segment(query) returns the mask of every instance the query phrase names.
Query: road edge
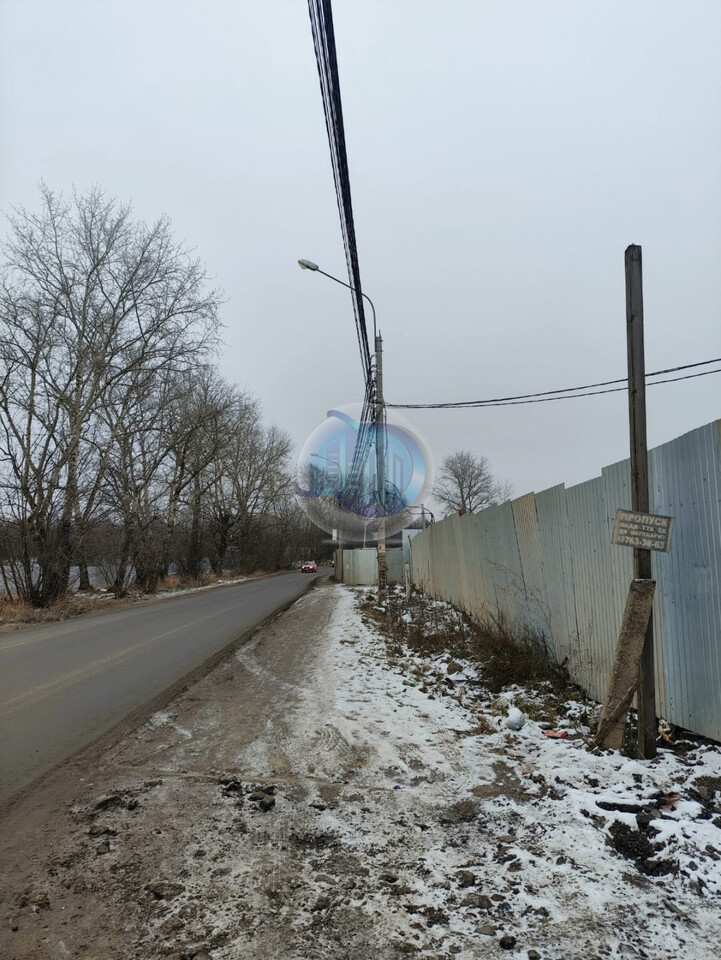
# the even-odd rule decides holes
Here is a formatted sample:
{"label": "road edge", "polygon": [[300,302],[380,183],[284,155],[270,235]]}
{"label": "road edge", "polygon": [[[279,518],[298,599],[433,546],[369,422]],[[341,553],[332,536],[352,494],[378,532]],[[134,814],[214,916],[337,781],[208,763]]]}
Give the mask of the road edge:
{"label": "road edge", "polygon": [[260,575],[243,578],[233,582],[216,583],[200,587],[193,587],[162,595],[151,595],[145,596],[140,599],[126,598],[117,599],[115,604],[96,610],[88,610],[68,617],[38,622],[12,622],[0,625],[0,637],[20,632],[25,629],[30,629],[63,622],[70,622],[96,616],[102,616],[118,612],[123,609],[128,609],[150,604],[157,604],[175,600],[201,591],[207,592],[240,586],[244,583],[254,582],[290,574],[298,571],[285,569]]}
{"label": "road edge", "polygon": [[35,791],[42,790],[47,781],[61,772],[77,766],[79,775],[87,773],[87,767],[94,763],[105,752],[113,748],[126,735],[206,676],[217,666],[251,640],[253,636],[285,613],[319,583],[333,582],[332,574],[312,578],[298,595],[281,603],[269,613],[242,631],[225,645],[145,703],[136,708],[104,732],[60,761],[9,797],[0,801],[0,821],[5,819]]}

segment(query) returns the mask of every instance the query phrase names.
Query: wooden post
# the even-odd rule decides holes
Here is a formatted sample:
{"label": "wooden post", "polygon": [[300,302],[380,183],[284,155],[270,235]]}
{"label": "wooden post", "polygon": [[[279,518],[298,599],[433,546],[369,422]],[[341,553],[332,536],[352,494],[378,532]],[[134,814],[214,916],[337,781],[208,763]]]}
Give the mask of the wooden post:
{"label": "wooden post", "polygon": [[622,745],[627,712],[638,686],[640,662],[648,625],[651,617],[655,583],[651,580],[633,580],[630,585],[622,623],[616,647],[613,669],[595,740],[596,745],[602,744],[618,751]]}
{"label": "wooden post", "polygon": [[[642,285],[642,251],[639,245],[630,245],[625,252],[629,415],[630,429],[632,510],[649,513],[649,491],[646,422],[643,300]],[[656,755],[656,731],[653,621],[651,616],[646,632],[640,664],[638,699],[638,751],[640,757],[650,759]],[[634,548],[634,579],[651,580],[651,550]]]}

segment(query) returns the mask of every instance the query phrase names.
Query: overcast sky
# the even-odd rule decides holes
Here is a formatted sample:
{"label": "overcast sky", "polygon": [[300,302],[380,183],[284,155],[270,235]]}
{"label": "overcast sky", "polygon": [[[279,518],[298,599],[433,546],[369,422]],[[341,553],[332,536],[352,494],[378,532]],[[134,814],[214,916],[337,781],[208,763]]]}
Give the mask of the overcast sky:
{"label": "overcast sky", "polygon": [[[384,341],[386,398],[396,402],[457,401],[532,392],[622,377],[626,373],[624,250],[632,242],[643,246],[647,371],[721,356],[721,2],[717,0],[592,0],[492,2],[478,0],[334,0],[334,18],[363,291],[375,301]],[[38,205],[36,185],[41,178],[56,192],[99,185],[149,222],[167,213],[177,235],[193,246],[227,296],[221,372],[260,398],[267,418],[288,430],[299,447],[332,406],[362,399],[362,377],[349,294],[328,279],[297,268],[302,256],[347,279],[307,6],[303,0],[87,0],[0,0],[0,208]],[[517,494],[595,477],[603,466],[629,455],[626,398],[619,395],[487,410],[412,412],[409,416],[428,442],[436,463],[457,448],[485,454]],[[721,375],[652,388],[648,393],[649,441],[654,446],[721,416]]]}

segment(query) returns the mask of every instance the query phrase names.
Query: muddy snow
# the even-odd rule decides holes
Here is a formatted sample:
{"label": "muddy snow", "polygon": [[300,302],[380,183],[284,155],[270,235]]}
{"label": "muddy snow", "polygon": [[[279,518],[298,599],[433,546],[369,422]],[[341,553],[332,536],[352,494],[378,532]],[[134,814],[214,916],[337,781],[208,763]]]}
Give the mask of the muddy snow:
{"label": "muddy snow", "polygon": [[662,750],[654,762],[632,760],[615,753],[593,754],[585,744],[584,713],[573,699],[552,731],[527,716],[528,691],[513,688],[491,697],[472,664],[391,649],[357,606],[364,592],[328,584],[319,586],[215,670],[88,766],[68,765],[43,783],[42,792],[11,811],[0,828],[5,922],[0,935],[0,956],[11,958],[119,958],[347,960],[410,957],[629,958],[721,958],[721,747],[693,740],[681,751]]}

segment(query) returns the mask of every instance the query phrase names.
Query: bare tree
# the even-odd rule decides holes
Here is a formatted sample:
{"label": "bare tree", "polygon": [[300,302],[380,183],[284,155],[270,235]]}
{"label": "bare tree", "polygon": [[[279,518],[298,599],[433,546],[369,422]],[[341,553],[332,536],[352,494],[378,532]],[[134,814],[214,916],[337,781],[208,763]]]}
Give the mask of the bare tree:
{"label": "bare tree", "polygon": [[0,569],[5,590],[40,606],[51,603],[69,588],[71,565],[79,565],[81,587],[90,586],[90,564],[100,568],[118,596],[135,584],[151,592],[172,566],[195,579],[210,561],[218,573],[229,556],[237,567],[276,567],[289,561],[312,537],[291,496],[290,439],[279,428],[263,426],[259,404],[223,381],[208,361],[216,339],[219,293],[206,290],[206,272],[172,237],[167,219],[150,226],[131,220],[131,211],[95,190],[65,202],[42,185],[40,213],[15,210],[0,266]]}
{"label": "bare tree", "polygon": [[172,472],[168,454],[176,439],[173,429],[174,409],[182,400],[182,391],[175,378],[154,381],[152,388],[140,390],[129,405],[123,393],[106,404],[102,415],[108,435],[113,438],[106,461],[100,494],[109,522],[103,538],[95,544],[91,559],[101,568],[117,596],[124,596],[134,579],[139,578],[143,587],[157,580],[168,541],[167,515]]}
{"label": "bare tree", "polygon": [[291,483],[288,464],[292,443],[287,433],[273,426],[267,428],[262,425],[259,405],[246,397],[239,403],[237,420],[222,454],[216,465],[216,473],[209,491],[209,500],[212,563],[216,572],[220,572],[230,549],[234,552],[236,565],[251,566],[264,552],[260,545],[270,526],[277,526],[278,511],[290,494]]}
{"label": "bare tree", "polygon": [[[207,370],[195,375],[190,382],[186,400],[176,412],[176,441],[170,450],[175,466],[171,512],[180,504],[185,514],[185,551],[177,559],[181,572],[189,578],[199,579],[206,563],[205,538],[207,522],[206,501],[216,475],[216,465],[222,461],[236,427],[236,412],[242,400],[237,390],[226,383],[213,371]],[[172,536],[173,525],[169,511],[168,530]],[[169,550],[164,559],[169,562]]]}
{"label": "bare tree", "polygon": [[488,506],[500,503],[511,497],[511,484],[507,481],[498,481],[491,472],[489,460],[483,456],[477,457],[469,451],[456,451],[444,459],[439,475],[434,486],[433,496],[445,509],[448,514],[457,512],[461,514],[474,513]]}
{"label": "bare tree", "polygon": [[[3,474],[4,506],[19,529],[21,579],[26,598],[38,605],[47,604],[67,590],[71,559],[82,560],[85,532],[99,505],[104,472],[132,404],[169,374],[187,370],[206,356],[215,339],[219,293],[206,290],[206,271],[173,238],[166,218],[150,226],[132,220],[130,209],[104,197],[98,189],[66,203],[42,185],[40,214],[18,209],[11,218],[0,282],[0,452],[6,460]],[[109,418],[103,412],[113,403],[125,416]]]}

